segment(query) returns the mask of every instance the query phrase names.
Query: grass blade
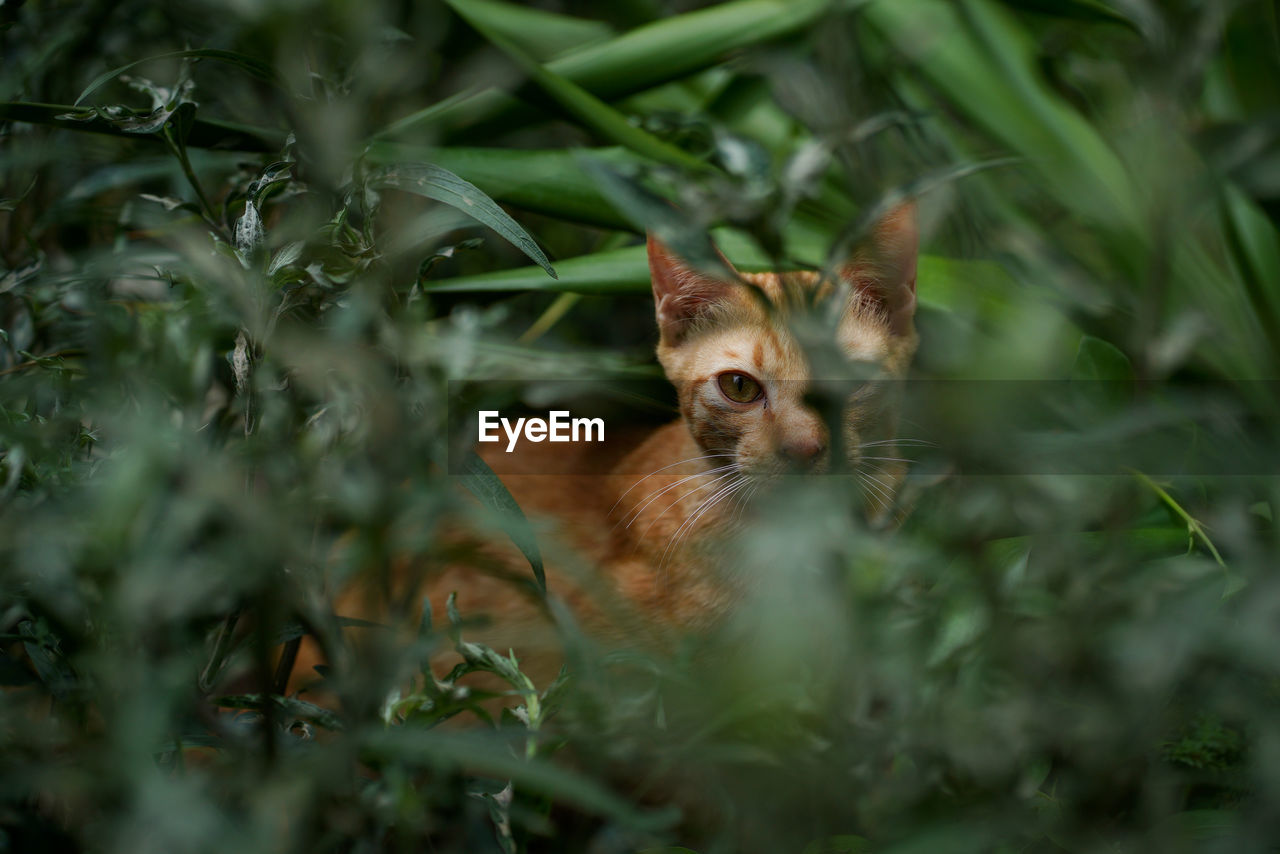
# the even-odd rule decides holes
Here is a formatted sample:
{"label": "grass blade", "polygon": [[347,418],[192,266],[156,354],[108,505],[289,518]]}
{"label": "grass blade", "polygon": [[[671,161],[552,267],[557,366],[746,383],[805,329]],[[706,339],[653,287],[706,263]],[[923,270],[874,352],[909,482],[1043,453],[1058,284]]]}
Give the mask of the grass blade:
{"label": "grass blade", "polygon": [[462,483],[482,505],[497,514],[505,531],[529,562],[540,592],[546,593],[546,581],[543,563],[537,543],[536,536],[527,518],[503,482],[477,454],[469,452],[464,463],[465,474],[461,476]]}
{"label": "grass blade", "polygon": [[559,278],[553,282],[547,280],[536,267],[525,267],[431,282],[428,291],[447,293],[482,293],[538,291],[586,294],[646,293],[650,286],[649,269],[644,245],[619,249],[571,258],[560,262],[558,266]]}
{"label": "grass blade", "polygon": [[[631,229],[629,221],[610,205],[590,178],[582,171],[574,153],[566,150],[530,150],[456,147],[430,148],[389,143],[375,143],[366,155],[373,163],[386,164],[410,161],[431,162],[456,174],[498,201],[530,211],[593,226],[616,229]],[[620,167],[641,162],[639,158],[624,148],[591,149],[591,155],[605,163]]]}
{"label": "grass blade", "polygon": [[[737,0],[655,22],[596,45],[572,51],[549,62],[545,68],[607,101],[639,92],[717,65],[735,52],[783,38],[807,28],[834,5],[829,0]],[[496,120],[505,131],[538,114],[507,94],[492,88],[423,110],[396,123],[381,135],[403,132],[429,120],[446,132],[469,128],[483,132]],[[483,24],[477,11],[473,25],[481,30]]]}
{"label": "grass blade", "polygon": [[709,168],[703,161],[630,123],[625,116],[579,85],[543,66],[512,41],[491,27],[483,17],[471,13],[470,0],[447,0],[451,6],[491,42],[516,63],[545,94],[570,116],[606,140],[621,145],[656,161],[695,170]]}
{"label": "grass blade", "polygon": [[[1038,70],[1036,43],[1008,12],[985,0],[965,0],[959,4],[939,0],[879,0],[864,7],[867,18],[904,56],[912,57],[920,72],[978,126],[1013,151],[1025,157],[1045,181],[1053,195],[1089,222],[1126,235],[1128,240],[1141,241],[1142,230],[1132,185],[1120,160],[1091,125],[1046,85]],[[920,33],[936,34],[922,43]]]}
{"label": "grass blade", "polygon": [[1240,274],[1246,292],[1253,305],[1253,312],[1262,326],[1271,345],[1273,359],[1280,367],[1280,249],[1280,235],[1270,221],[1245,194],[1227,183],[1223,188],[1226,238]]}
{"label": "grass blade", "polygon": [[498,0],[468,0],[469,14],[489,28],[510,39],[539,61],[545,61],[570,50],[606,40],[616,35],[614,29],[605,22],[580,18]]}
{"label": "grass blade", "polygon": [[524,229],[479,188],[442,167],[424,164],[400,164],[378,168],[368,177],[368,185],[374,188],[392,188],[420,195],[455,207],[496,231],[534,261],[552,278],[558,276],[543,251]]}

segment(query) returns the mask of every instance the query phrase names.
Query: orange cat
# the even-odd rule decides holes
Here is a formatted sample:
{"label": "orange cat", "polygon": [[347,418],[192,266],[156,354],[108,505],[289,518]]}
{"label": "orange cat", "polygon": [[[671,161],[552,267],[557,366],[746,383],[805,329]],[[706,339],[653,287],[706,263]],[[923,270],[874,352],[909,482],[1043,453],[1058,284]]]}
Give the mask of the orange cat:
{"label": "orange cat", "polygon": [[[812,272],[740,274],[737,281],[720,280],[693,270],[651,237],[648,246],[660,339],[657,357],[678,393],[680,419],[640,437],[613,428],[607,445],[524,444],[515,455],[487,446],[495,465],[501,456],[503,481],[526,514],[540,527],[549,591],[564,600],[587,635],[606,644],[648,644],[709,627],[728,611],[740,591],[718,571],[713,534],[730,522],[753,491],[783,472],[817,470],[829,465],[832,444],[823,420],[805,400],[812,368],[790,325],[809,309],[828,312],[838,351],[847,362],[872,366],[888,378],[904,374],[916,346],[914,324],[917,235],[913,207],[903,206],[881,221],[868,246],[840,269],[840,282],[823,281]],[[494,573],[477,570],[477,560],[527,576],[528,564],[508,543],[490,543],[475,560],[441,568],[403,569],[388,591],[405,603],[421,602],[424,584],[440,625],[447,595],[455,590],[462,615],[489,617],[490,628],[468,635],[498,650],[514,649],[526,670],[543,686],[559,666],[558,642],[539,603]],[[850,463],[858,463],[868,438],[888,435],[893,425],[876,422],[854,402],[845,409],[843,447]],[[386,620],[386,606],[371,602],[368,590],[352,589],[338,602],[338,614]],[[884,510],[893,484],[881,480],[871,486],[872,510]]]}

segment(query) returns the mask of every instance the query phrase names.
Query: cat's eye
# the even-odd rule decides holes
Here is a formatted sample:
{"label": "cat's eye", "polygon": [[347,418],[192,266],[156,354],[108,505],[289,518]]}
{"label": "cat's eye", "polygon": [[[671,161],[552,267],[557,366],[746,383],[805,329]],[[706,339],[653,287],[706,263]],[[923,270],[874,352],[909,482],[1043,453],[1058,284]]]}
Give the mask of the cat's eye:
{"label": "cat's eye", "polygon": [[763,394],[762,388],[757,381],[745,374],[737,372],[725,372],[718,377],[718,384],[721,391],[729,400],[739,403],[750,403],[759,399]]}

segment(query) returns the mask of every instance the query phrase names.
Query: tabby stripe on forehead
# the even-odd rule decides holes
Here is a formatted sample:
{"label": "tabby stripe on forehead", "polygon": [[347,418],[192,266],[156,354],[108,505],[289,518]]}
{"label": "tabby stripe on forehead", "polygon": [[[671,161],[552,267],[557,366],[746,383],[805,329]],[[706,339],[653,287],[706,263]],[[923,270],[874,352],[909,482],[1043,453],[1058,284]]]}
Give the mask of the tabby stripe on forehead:
{"label": "tabby stripe on forehead", "polygon": [[752,357],[753,365],[758,369],[763,369],[763,344],[759,341],[755,341]]}
{"label": "tabby stripe on forehead", "polygon": [[783,357],[783,350],[781,342],[778,336],[772,329],[768,329],[766,332],[773,356],[780,361]]}

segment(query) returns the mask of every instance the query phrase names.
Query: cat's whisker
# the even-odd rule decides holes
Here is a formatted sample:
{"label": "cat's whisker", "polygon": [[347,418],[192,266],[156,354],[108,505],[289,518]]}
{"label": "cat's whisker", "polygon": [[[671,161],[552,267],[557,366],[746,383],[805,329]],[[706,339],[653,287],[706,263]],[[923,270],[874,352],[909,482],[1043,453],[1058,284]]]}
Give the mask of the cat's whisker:
{"label": "cat's whisker", "polygon": [[633,490],[647,479],[671,468],[690,463],[711,459],[736,456],[727,450],[723,453],[717,452],[678,461],[662,467],[640,478],[621,494],[615,503],[610,509],[609,514],[610,516],[624,498]]}
{"label": "cat's whisker", "polygon": [[867,460],[908,463],[917,462],[914,460],[897,457],[869,456],[860,456],[859,460]]}
{"label": "cat's whisker", "polygon": [[615,528],[629,517],[626,527],[630,527],[650,504],[662,495],[688,481],[704,475],[712,475],[724,472],[730,472],[736,468],[736,464],[714,468],[687,476],[667,486],[651,496],[637,509],[630,512],[615,524]]}
{"label": "cat's whisker", "polygon": [[704,500],[690,517],[678,528],[665,549],[659,567],[665,566],[668,556],[674,553],[678,545],[692,530],[698,519],[719,502],[747,484],[745,480],[738,480],[722,488],[709,498]]}
{"label": "cat's whisker", "polygon": [[675,544],[679,542],[685,532],[715,500],[725,490],[732,489],[735,484],[723,487],[701,502],[670,538],[659,563],[659,568],[665,567],[668,555],[672,553]]}
{"label": "cat's whisker", "polygon": [[926,440],[910,438],[893,438],[859,443],[859,448],[867,448],[890,445],[904,445],[922,447],[937,447],[936,443]]}
{"label": "cat's whisker", "polygon": [[740,479],[728,485],[712,496],[697,510],[690,521],[690,528],[684,533],[687,535],[699,518],[717,504],[735,494],[746,487],[746,480]]}
{"label": "cat's whisker", "polygon": [[640,535],[638,540],[642,542],[655,524],[672,509],[687,495],[709,488],[713,488],[733,477],[737,466],[725,467],[731,469],[726,473],[720,474],[709,482],[695,487],[688,493],[678,496],[658,513]]}
{"label": "cat's whisker", "polygon": [[744,481],[747,487],[738,492],[734,507],[735,518],[735,522],[739,521],[749,505],[750,498],[758,487],[750,482]]}
{"label": "cat's whisker", "polygon": [[868,491],[874,493],[877,497],[885,502],[886,508],[892,507],[894,503],[894,498],[888,487],[873,476],[865,473],[859,473],[859,478]]}
{"label": "cat's whisker", "polygon": [[859,462],[858,471],[865,469],[890,478],[896,478],[904,473],[900,471],[892,471],[884,466],[873,463],[866,462],[865,458]]}

